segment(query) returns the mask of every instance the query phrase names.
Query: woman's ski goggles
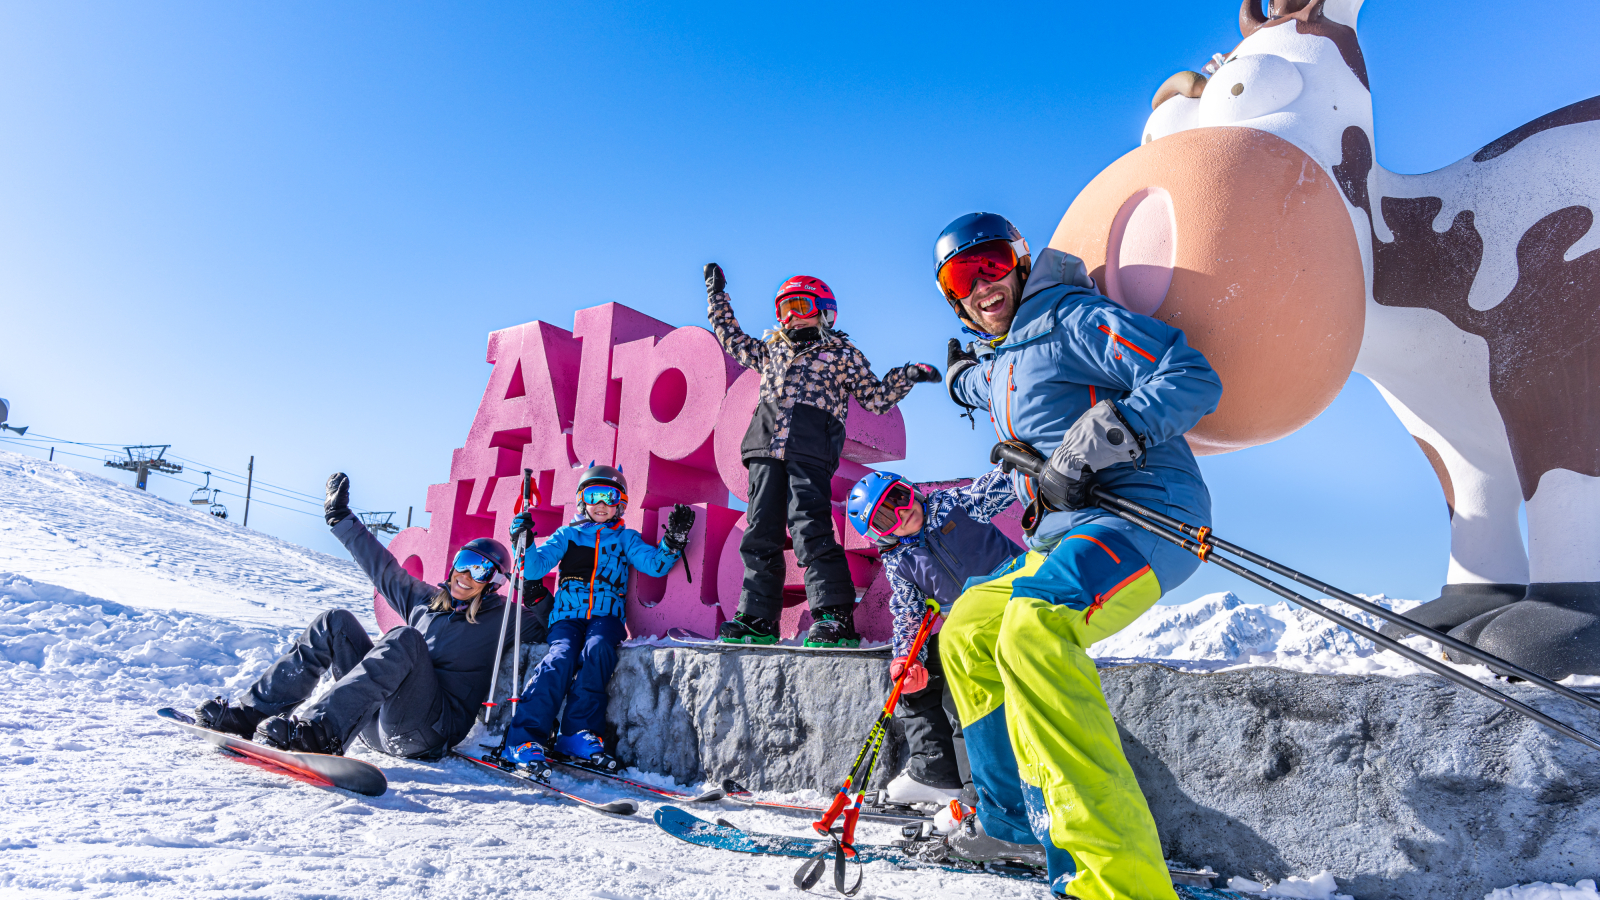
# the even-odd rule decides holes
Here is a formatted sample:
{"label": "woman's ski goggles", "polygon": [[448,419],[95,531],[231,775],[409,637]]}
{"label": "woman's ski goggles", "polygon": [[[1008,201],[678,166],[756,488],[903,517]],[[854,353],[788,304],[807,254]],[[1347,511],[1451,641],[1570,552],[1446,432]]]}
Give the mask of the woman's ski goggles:
{"label": "woman's ski goggles", "polygon": [[1018,257],[1008,240],[994,240],[977,245],[951,258],[939,270],[938,279],[941,289],[950,300],[958,301],[970,296],[974,289],[975,281],[980,279],[991,283],[1006,277],[1018,265]]}
{"label": "woman's ski goggles", "polygon": [[776,313],[778,321],[782,324],[786,324],[796,318],[802,319],[817,315],[819,308],[814,297],[810,294],[796,293],[779,298],[776,302]]}
{"label": "woman's ski goggles", "polygon": [[880,537],[887,537],[902,524],[904,516],[915,504],[914,492],[909,484],[903,481],[896,481],[885,489],[869,516],[868,527],[871,532]]}
{"label": "woman's ski goggles", "polygon": [[608,506],[616,506],[625,498],[621,491],[614,486],[594,485],[585,488],[580,495],[583,503]]}
{"label": "woman's ski goggles", "polygon": [[499,569],[493,562],[476,552],[468,549],[461,549],[456,556],[452,564],[452,571],[466,571],[473,580],[483,584],[490,581]]}

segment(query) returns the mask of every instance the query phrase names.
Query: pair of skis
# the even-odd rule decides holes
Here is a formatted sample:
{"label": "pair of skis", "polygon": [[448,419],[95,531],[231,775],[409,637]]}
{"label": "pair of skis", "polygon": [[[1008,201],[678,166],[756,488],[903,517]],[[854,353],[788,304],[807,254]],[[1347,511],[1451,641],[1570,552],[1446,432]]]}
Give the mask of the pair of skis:
{"label": "pair of skis", "polygon": [[[836,839],[801,837],[744,831],[724,821],[708,822],[673,806],[662,806],[654,814],[655,823],[668,834],[693,845],[742,853],[810,859],[838,852]],[[854,844],[855,857],[860,863],[885,862],[905,870],[928,870],[967,874],[988,874],[1043,885],[1048,877],[1038,868],[1004,862],[981,862],[952,859],[941,861],[924,860],[910,854],[905,847],[893,845]],[[1173,871],[1174,889],[1180,900],[1246,900],[1240,893],[1208,886],[1213,872]]]}

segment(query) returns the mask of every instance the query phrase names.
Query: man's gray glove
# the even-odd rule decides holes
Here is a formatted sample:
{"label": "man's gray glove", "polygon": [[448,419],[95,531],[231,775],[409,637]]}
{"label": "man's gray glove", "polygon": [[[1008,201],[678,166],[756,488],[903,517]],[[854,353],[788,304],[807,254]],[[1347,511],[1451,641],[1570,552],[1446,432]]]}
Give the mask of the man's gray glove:
{"label": "man's gray glove", "polygon": [[325,520],[331,528],[352,514],[349,505],[349,480],[346,474],[339,472],[330,476],[326,482]]}
{"label": "man's gray glove", "polygon": [[1067,481],[1082,484],[1082,496],[1070,496],[1063,498],[1070,510],[1086,506],[1089,475],[1123,462],[1136,461],[1144,455],[1143,440],[1125,420],[1114,403],[1110,399],[1100,401],[1083,414],[1069,429],[1048,463],[1049,470]]}
{"label": "man's gray glove", "polygon": [[726,285],[725,275],[719,265],[713,262],[704,266],[704,275],[708,297],[725,291]]}

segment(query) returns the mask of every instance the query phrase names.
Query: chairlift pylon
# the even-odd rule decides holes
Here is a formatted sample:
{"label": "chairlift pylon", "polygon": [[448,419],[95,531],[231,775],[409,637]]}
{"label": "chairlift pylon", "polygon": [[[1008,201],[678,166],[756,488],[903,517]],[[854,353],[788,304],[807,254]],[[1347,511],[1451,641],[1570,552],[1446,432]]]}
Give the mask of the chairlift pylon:
{"label": "chairlift pylon", "polygon": [[209,480],[211,473],[208,471],[201,473],[206,476],[206,484],[192,492],[189,502],[194,505],[198,506],[202,506],[210,504],[214,502],[214,496],[209,486]]}

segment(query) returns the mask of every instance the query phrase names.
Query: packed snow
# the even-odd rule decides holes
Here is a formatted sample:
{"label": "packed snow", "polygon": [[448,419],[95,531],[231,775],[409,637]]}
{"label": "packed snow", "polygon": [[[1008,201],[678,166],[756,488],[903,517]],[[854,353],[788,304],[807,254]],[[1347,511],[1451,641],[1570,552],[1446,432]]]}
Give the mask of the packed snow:
{"label": "packed snow", "polygon": [[[359,746],[351,753],[385,769],[391,791],[376,799],[320,788],[224,755],[152,715],[157,706],[191,707],[208,696],[242,691],[313,615],[331,608],[351,608],[372,630],[371,588],[354,566],[71,468],[0,451],[0,692],[0,894],[31,897],[350,897],[736,898],[792,890],[793,861],[691,847],[662,834],[649,819],[657,804],[641,794],[641,812],[632,818],[607,817],[561,803],[460,761],[431,764],[380,756]],[[1394,665],[1348,634],[1286,607],[1249,606],[1224,593],[1156,610],[1095,650],[1099,656],[1207,668],[1261,663],[1390,673]],[[1037,886],[985,876],[905,871],[879,863],[868,867],[864,898],[1044,897]],[[807,833],[804,818],[716,803],[690,810],[758,831]],[[1576,886],[1530,885],[1496,891],[1489,900],[1598,900],[1592,881]],[[1335,898],[1336,882],[1325,873],[1266,888],[1267,896]],[[602,782],[557,775],[561,787],[607,798],[630,795]],[[893,826],[862,823],[861,839],[880,843],[898,836]],[[632,772],[638,779],[671,787],[662,776]],[[813,804],[824,798],[805,791],[788,798]]]}
{"label": "packed snow", "polygon": [[1309,879],[1293,876],[1282,882],[1269,886],[1241,877],[1229,878],[1228,888],[1271,898],[1286,898],[1290,900],[1353,900],[1349,895],[1338,893],[1336,881],[1330,873],[1324,871]]}

